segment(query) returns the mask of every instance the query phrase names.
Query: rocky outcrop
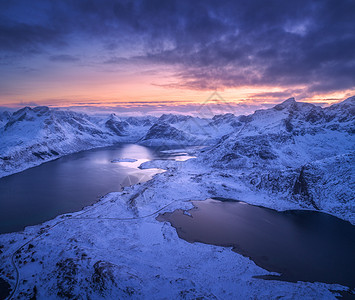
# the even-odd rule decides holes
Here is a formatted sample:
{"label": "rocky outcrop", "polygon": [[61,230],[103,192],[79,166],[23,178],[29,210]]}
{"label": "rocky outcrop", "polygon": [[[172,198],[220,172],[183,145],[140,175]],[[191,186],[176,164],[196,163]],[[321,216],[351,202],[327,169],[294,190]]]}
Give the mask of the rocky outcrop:
{"label": "rocky outcrop", "polygon": [[119,136],[122,136],[127,134],[126,130],[129,125],[129,123],[125,121],[122,121],[117,118],[115,114],[111,114],[110,118],[105,122],[105,127],[107,128],[114,133]]}
{"label": "rocky outcrop", "polygon": [[292,195],[297,198],[301,198],[301,200],[307,203],[310,203],[314,208],[318,210],[319,209],[313,200],[313,196],[309,193],[308,188],[308,183],[305,178],[304,173],[304,166],[302,166],[298,176],[295,181],[292,191]]}
{"label": "rocky outcrop", "polygon": [[152,126],[141,140],[140,143],[148,145],[173,145],[177,144],[184,145],[195,145],[200,143],[199,138],[192,135],[188,133],[178,129],[173,126],[166,123],[157,123]]}

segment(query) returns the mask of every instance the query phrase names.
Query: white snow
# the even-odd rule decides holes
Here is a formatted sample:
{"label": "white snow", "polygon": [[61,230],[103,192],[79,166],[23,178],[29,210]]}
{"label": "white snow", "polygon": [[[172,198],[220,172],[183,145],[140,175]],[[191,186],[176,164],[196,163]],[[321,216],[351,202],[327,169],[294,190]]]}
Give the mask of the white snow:
{"label": "white snow", "polygon": [[[270,274],[258,267],[250,260],[226,248],[195,243],[191,244],[179,239],[174,229],[167,223],[162,223],[155,220],[156,214],[180,208],[188,209],[192,207],[190,200],[202,200],[216,194],[243,200],[250,203],[263,204],[280,209],[293,208],[287,201],[279,202],[265,194],[255,193],[239,182],[225,177],[223,173],[213,172],[190,160],[186,162],[170,162],[167,172],[157,175],[151,181],[131,187],[126,187],[122,192],[109,194],[98,203],[70,216],[60,216],[53,220],[37,226],[28,227],[24,232],[0,235],[0,244],[5,245],[1,259],[5,274],[14,274],[14,270],[10,263],[12,254],[23,244],[30,240],[34,247],[28,250],[28,244],[21,251],[21,258],[15,259],[20,273],[20,281],[16,294],[25,298],[32,296],[33,286],[37,287],[39,299],[58,299],[58,292],[77,298],[132,298],[177,299],[203,297],[209,299],[265,299],[283,297],[287,299],[302,298],[335,298],[329,289],[344,291],[345,287],[320,283],[293,283],[253,279],[254,275]],[[98,264],[103,265],[102,273],[94,272]]]}
{"label": "white snow", "polygon": [[[256,275],[271,274],[256,265],[249,259],[226,248],[196,243],[191,244],[179,238],[175,230],[167,223],[158,222],[155,218],[160,213],[181,209],[192,209],[191,200],[199,201],[215,196],[238,199],[251,204],[261,205],[279,210],[298,209],[314,209],[313,204],[321,210],[338,216],[355,224],[354,197],[354,138],[353,134],[354,118],[348,110],[353,100],[326,110],[288,100],[280,106],[245,117],[228,116],[224,119],[220,117],[209,122],[200,118],[206,124],[198,130],[192,125],[192,119],[176,118],[170,115],[163,118],[165,122],[170,121],[174,128],[203,138],[202,132],[208,128],[223,129],[211,132],[206,140],[211,145],[218,140],[216,145],[192,152],[179,150],[175,153],[190,159],[186,161],[160,160],[138,160],[134,162],[121,162],[133,167],[166,169],[148,182],[125,188],[120,192],[108,194],[97,203],[76,213],[59,216],[55,219],[40,225],[28,227],[22,232],[0,235],[0,245],[4,246],[0,255],[0,276],[6,279],[14,287],[18,281],[15,297],[30,298],[34,293],[34,285],[39,299],[57,299],[63,297],[82,299],[122,299],[126,298],[143,299],[280,299],[335,299],[335,294],[329,290],[348,290],[343,286],[320,283],[268,281],[252,278]],[[9,134],[0,147],[1,156],[18,157],[19,153],[26,153],[34,146],[18,124],[19,140],[16,144]],[[114,136],[107,138],[112,133],[100,129],[103,133],[92,139],[88,136],[80,141],[91,141],[76,148],[68,142],[67,136],[77,137],[68,127],[62,142],[69,146],[61,154],[96,146],[104,141],[108,144],[128,137]],[[294,186],[301,173],[308,184],[307,191],[308,195],[294,194]],[[40,144],[37,151],[43,147],[43,133],[36,124],[28,134]],[[22,169],[17,165],[6,164],[6,170],[0,165],[3,175]],[[150,127],[135,125],[139,129],[139,140],[147,133]],[[24,168],[38,161],[24,160]],[[96,120],[94,126],[102,128],[103,121]],[[19,271],[19,278],[11,262],[12,258]]]}

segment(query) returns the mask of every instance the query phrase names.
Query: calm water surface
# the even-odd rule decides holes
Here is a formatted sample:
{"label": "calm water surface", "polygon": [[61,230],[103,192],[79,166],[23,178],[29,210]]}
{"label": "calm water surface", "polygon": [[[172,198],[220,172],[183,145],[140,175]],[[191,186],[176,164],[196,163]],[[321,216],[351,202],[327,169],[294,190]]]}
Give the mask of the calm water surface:
{"label": "calm water surface", "polygon": [[[137,166],[146,161],[156,159],[183,159],[187,156],[180,156],[179,151],[165,152],[157,151],[153,148],[130,144],[123,144],[114,146],[75,153],[7,177],[0,178],[0,234],[22,230],[25,226],[38,224],[51,219],[61,214],[77,211],[86,206],[93,204],[102,196],[110,192],[119,191],[125,186],[147,181],[154,175],[164,170],[154,169],[140,170]],[[111,162],[123,158],[137,159],[137,162]]]}
{"label": "calm water surface", "polygon": [[160,221],[168,221],[176,230],[179,237],[189,242],[198,242],[215,245],[229,247],[234,251],[252,259],[258,265],[267,270],[280,273],[280,276],[255,276],[264,279],[274,279],[290,281],[302,281],[336,283],[355,288],[355,226],[347,222],[328,214],[312,211],[296,210],[281,212],[236,201],[231,201],[227,199],[219,198],[202,201],[192,201],[195,207],[186,213],[182,210],[177,210],[171,213],[162,214],[156,218]]}

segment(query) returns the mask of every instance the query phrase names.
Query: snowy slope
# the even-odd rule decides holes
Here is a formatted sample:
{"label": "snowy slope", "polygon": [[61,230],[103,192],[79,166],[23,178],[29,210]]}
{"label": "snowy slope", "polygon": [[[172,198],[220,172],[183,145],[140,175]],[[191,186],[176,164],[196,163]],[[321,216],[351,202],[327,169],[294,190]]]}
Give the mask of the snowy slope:
{"label": "snowy slope", "polygon": [[[253,114],[242,119],[240,129],[233,134],[222,139],[198,158],[216,168],[221,168],[233,171],[238,170],[243,173],[242,180],[256,190],[264,191],[299,202],[303,205],[332,212],[337,209],[345,213],[351,205],[352,209],[351,215],[354,216],[354,192],[349,192],[349,186],[354,186],[355,178],[354,174],[347,176],[342,188],[346,189],[345,193],[335,192],[326,192],[320,194],[316,191],[321,179],[317,180],[310,170],[321,172],[316,166],[322,165],[325,170],[329,169],[329,175],[324,171],[323,177],[327,176],[327,185],[323,185],[325,190],[336,189],[331,182],[336,182],[338,176],[344,176],[343,172],[348,172],[354,164],[353,155],[355,151],[355,96],[342,102],[324,109],[308,103],[297,102],[292,98],[270,109],[257,111]],[[296,185],[300,182],[300,176],[305,187],[299,192]],[[344,158],[344,163],[341,162],[340,157]]]}
{"label": "snowy slope", "polygon": [[0,111],[0,128],[4,126],[8,121],[10,119],[11,113],[7,111]]}
{"label": "snowy slope", "polygon": [[151,116],[141,117],[121,117],[114,114],[98,117],[70,111],[64,111],[41,106],[33,108],[26,107],[13,113],[4,112],[0,113],[0,177],[8,175],[59,157],[71,153],[96,147],[111,145],[118,142],[138,142],[142,144],[155,146],[166,145],[189,145],[214,144],[224,133],[234,130],[228,121],[215,124],[215,120],[203,119],[195,117],[176,115],[163,115],[159,118]]}
{"label": "snowy slope", "polygon": [[233,252],[228,248],[196,243],[189,243],[179,238],[175,230],[167,223],[158,222],[155,218],[158,214],[180,208],[187,209],[192,207],[188,200],[203,200],[212,196],[229,197],[280,209],[299,208],[297,205],[250,189],[234,176],[229,176],[228,170],[218,170],[201,165],[195,158],[185,162],[176,162],[156,161],[156,167],[167,166],[167,172],[156,175],[154,179],[143,184],[125,188],[122,192],[112,193],[103,198],[100,202],[77,213],[60,216],[53,220],[37,226],[27,227],[24,232],[0,235],[0,245],[4,245],[0,254],[0,262],[3,269],[1,273],[14,288],[17,278],[11,260],[13,256],[20,275],[15,296],[25,299],[35,296],[40,299],[60,299],[64,298],[87,299],[229,299],[270,299],[270,294],[275,299],[335,299],[334,293],[329,290],[346,290],[346,287],[334,284],[272,281],[257,279],[253,276],[271,274],[257,266],[248,258]]}
{"label": "snowy slope", "polygon": [[158,145],[156,146],[165,145],[191,145],[198,144],[202,143],[198,137],[183,131],[167,123],[159,121],[150,128],[146,134],[139,142],[140,144],[147,145]]}
{"label": "snowy slope", "polygon": [[34,108],[26,107],[15,112],[10,117],[5,115],[3,125],[0,129],[0,177],[11,174],[56,158],[60,156],[75,152],[92,148],[105,146],[120,142],[136,142],[149,128],[152,122],[147,119],[127,120],[120,119],[115,115],[111,115],[107,117],[94,117],[79,113],[68,111],[64,111],[53,109],[46,107],[36,107]]}
{"label": "snowy slope", "polygon": [[231,114],[216,116],[211,119],[187,116],[175,115],[170,114],[168,115],[162,115],[155,123],[141,140],[139,143],[146,145],[153,145],[157,146],[162,145],[213,145],[224,135],[232,132],[240,125],[235,123],[236,117]]}
{"label": "snowy slope", "polygon": [[[257,279],[252,276],[271,274],[257,266],[249,259],[231,251],[227,248],[187,242],[179,238],[173,228],[167,223],[158,222],[155,218],[160,213],[181,209],[191,209],[190,200],[202,200],[215,196],[235,199],[280,210],[297,209],[319,209],[355,223],[354,196],[354,97],[325,109],[290,99],[270,109],[256,112],[249,116],[220,115],[210,120],[201,119],[201,128],[197,126],[194,118],[180,119],[168,114],[163,120],[153,119],[120,118],[114,115],[103,118],[71,115],[78,123],[70,125],[60,117],[59,127],[63,132],[63,143],[69,143],[68,136],[84,136],[90,142],[93,135],[98,142],[135,136],[154,142],[159,138],[166,142],[171,141],[171,135],[177,131],[183,142],[192,135],[202,138],[204,130],[211,129],[205,141],[219,140],[217,144],[193,153],[198,157],[184,162],[163,160],[146,162],[141,167],[159,167],[167,170],[145,183],[125,188],[122,192],[110,193],[94,205],[76,213],[60,216],[53,220],[37,226],[28,227],[22,232],[0,235],[0,275],[16,288],[15,297],[47,299],[73,298],[78,299],[197,299],[335,299],[336,292],[349,289],[340,285],[304,282],[285,282]],[[26,125],[33,127],[27,134],[42,143],[45,138],[43,126],[47,112],[41,113],[28,110],[25,117],[8,126],[19,126],[13,133],[19,132],[24,144],[17,145],[11,138],[6,143],[25,149],[31,145],[31,139],[23,138]],[[14,264],[19,272],[17,277]],[[42,118],[42,123],[34,121]]]}

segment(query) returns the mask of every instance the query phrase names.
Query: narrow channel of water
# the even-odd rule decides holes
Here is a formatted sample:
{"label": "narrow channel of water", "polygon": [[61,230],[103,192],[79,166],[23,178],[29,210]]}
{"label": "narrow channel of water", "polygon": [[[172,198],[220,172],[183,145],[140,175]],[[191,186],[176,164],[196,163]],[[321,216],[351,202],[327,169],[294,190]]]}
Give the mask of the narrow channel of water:
{"label": "narrow channel of water", "polygon": [[332,283],[336,283],[355,288],[355,226],[345,221],[328,214],[314,211],[294,210],[280,212],[270,209],[247,204],[239,201],[231,201],[227,199],[218,198],[201,201],[193,201],[195,208],[188,211],[179,210],[169,213],[165,213],[158,216],[156,220],[169,222],[176,230],[179,237],[191,243],[197,242],[227,247],[232,247],[232,250],[252,259],[257,265],[269,271],[276,272],[281,276],[255,276],[259,278],[292,281],[302,281]]}

